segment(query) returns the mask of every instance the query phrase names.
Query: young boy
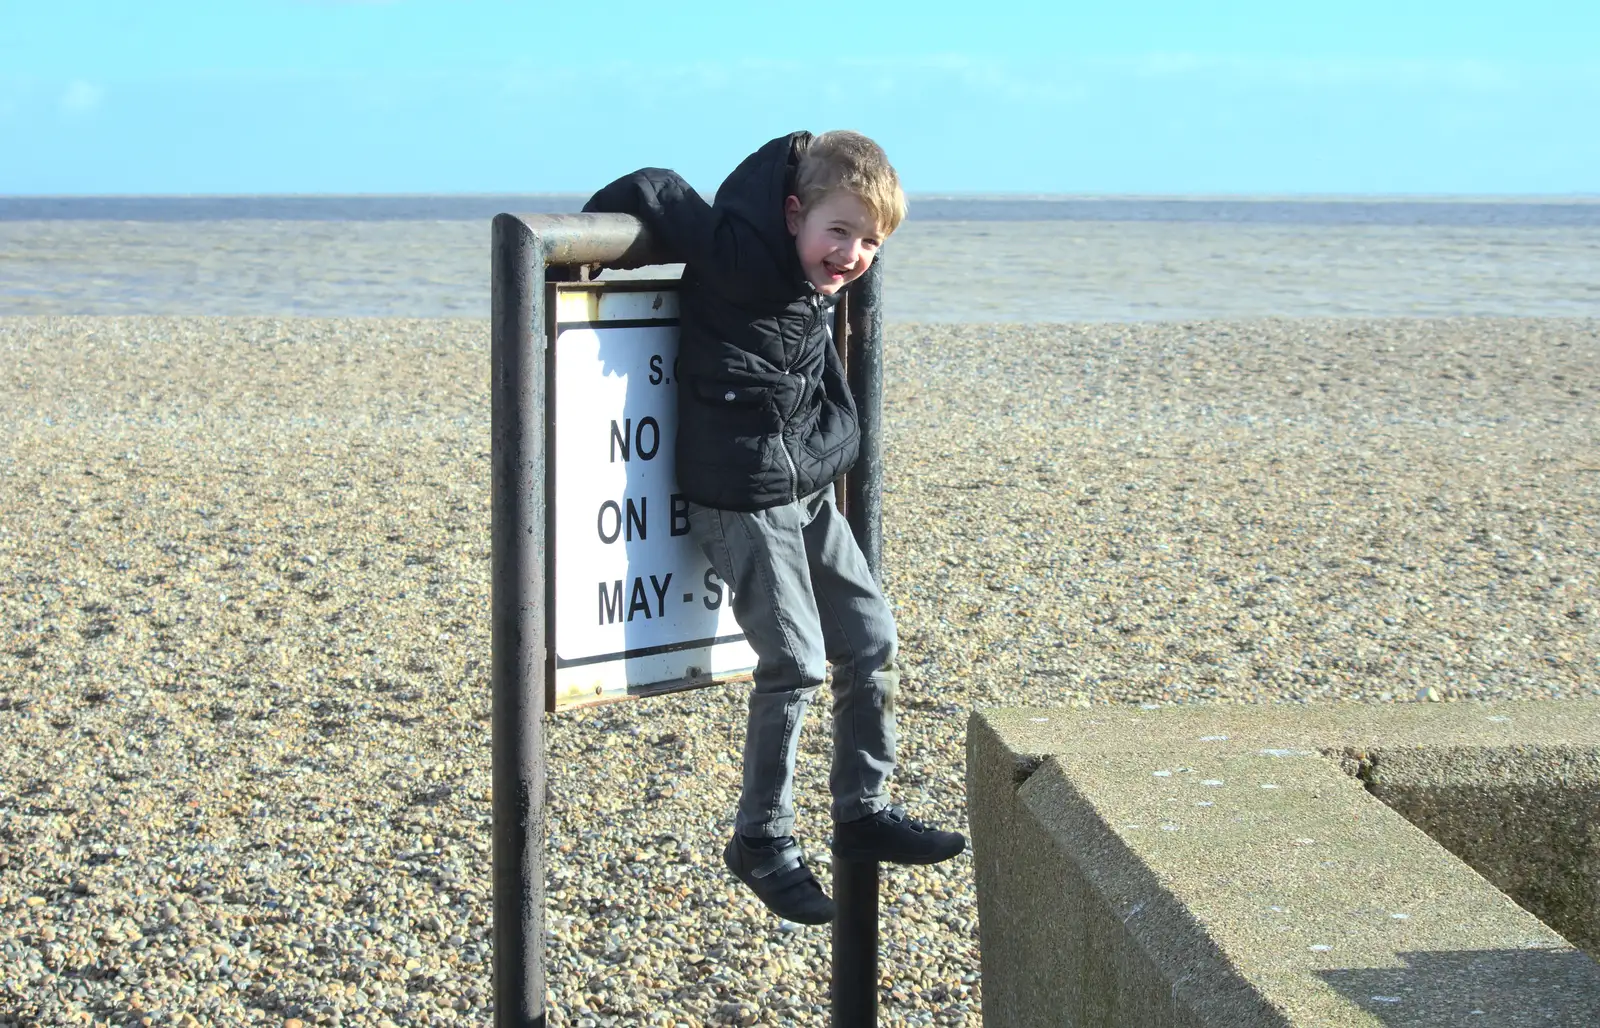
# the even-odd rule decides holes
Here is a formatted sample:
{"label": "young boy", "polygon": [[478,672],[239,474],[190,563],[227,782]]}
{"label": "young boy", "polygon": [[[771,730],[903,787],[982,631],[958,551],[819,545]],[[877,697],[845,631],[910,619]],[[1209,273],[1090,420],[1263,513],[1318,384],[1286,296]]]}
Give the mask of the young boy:
{"label": "young boy", "polygon": [[961,834],[933,829],[889,804],[886,782],[895,764],[896,631],[893,616],[833,498],[833,482],[854,464],[858,451],[857,414],[830,334],[839,292],[867,271],[879,247],[906,215],[897,175],[879,145],[858,133],[838,131],[816,136],[801,131],[769,141],[735,168],[709,205],[674,172],[643,168],[599,190],[583,209],[637,215],[664,248],[686,264],[680,290],[679,423],[676,452],[679,487],[689,501],[689,529],[716,571],[734,589],[733,614],[758,658],[748,715],[742,789],[725,863],[772,911],[792,921],[815,924],[832,921],[835,907],[807,866],[795,838],[792,782],[801,721],[831,662],[834,753],[830,777],[835,853],[846,859],[928,864],[955,857],[966,844]]}

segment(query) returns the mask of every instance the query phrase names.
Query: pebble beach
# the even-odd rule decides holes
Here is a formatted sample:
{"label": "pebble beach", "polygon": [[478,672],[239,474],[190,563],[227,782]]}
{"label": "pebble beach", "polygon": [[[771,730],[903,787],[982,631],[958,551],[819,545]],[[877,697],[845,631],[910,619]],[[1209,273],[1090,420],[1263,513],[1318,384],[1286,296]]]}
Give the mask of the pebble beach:
{"label": "pebble beach", "polygon": [[[490,1023],[489,425],[487,320],[144,317],[0,317],[0,857],[0,1025],[445,1025]],[[965,724],[970,710],[997,705],[1468,702],[1600,695],[1600,320],[1539,318],[1343,319],[1076,324],[897,324],[887,330],[885,580],[902,632],[898,796],[916,816],[965,831]],[[772,918],[719,864],[738,783],[744,692],[731,685],[565,713],[546,721],[550,772],[547,908],[551,1025],[826,1025],[830,934]],[[971,852],[943,866],[884,871],[881,1024],[980,1026],[978,933]],[[798,831],[827,885],[827,724],[814,710],[801,745]]]}

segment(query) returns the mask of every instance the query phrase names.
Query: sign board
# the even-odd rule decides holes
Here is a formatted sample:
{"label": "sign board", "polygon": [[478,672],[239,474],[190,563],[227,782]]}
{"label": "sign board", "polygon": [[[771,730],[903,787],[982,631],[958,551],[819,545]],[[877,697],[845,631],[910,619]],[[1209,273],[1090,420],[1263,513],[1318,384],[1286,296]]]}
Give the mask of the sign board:
{"label": "sign board", "polygon": [[546,709],[553,711],[628,697],[691,688],[749,675],[757,661],[732,616],[729,591],[688,533],[687,504],[677,489],[674,454],[677,402],[674,372],[678,343],[677,282],[625,280],[549,285],[550,384],[546,408],[553,413],[547,432],[551,539],[546,548],[552,654]]}

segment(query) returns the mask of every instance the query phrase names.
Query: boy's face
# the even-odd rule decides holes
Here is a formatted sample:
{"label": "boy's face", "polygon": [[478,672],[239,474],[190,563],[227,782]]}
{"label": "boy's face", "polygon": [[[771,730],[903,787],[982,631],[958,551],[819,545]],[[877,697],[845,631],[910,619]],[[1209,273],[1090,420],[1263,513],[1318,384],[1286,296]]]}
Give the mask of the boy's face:
{"label": "boy's face", "polygon": [[807,279],[821,294],[832,295],[866,272],[882,242],[878,227],[862,201],[849,192],[835,192],[802,212],[799,197],[791,195],[786,198],[785,210],[788,229],[795,237],[798,256]]}

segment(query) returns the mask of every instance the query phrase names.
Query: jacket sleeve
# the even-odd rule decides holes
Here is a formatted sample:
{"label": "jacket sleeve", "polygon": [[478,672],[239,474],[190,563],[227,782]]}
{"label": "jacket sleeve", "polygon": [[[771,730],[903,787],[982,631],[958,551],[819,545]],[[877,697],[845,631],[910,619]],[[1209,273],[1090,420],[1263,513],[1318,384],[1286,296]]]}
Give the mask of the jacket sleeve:
{"label": "jacket sleeve", "polygon": [[738,258],[733,233],[719,230],[720,215],[680,175],[667,169],[645,168],[616,180],[595,193],[584,206],[584,212],[625,213],[639,218],[657,241],[675,261],[693,265],[698,273],[715,275],[737,266]]}

